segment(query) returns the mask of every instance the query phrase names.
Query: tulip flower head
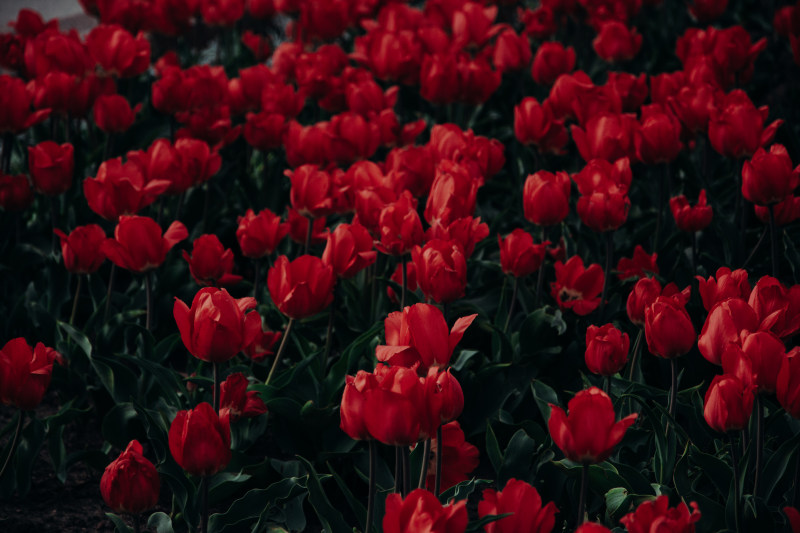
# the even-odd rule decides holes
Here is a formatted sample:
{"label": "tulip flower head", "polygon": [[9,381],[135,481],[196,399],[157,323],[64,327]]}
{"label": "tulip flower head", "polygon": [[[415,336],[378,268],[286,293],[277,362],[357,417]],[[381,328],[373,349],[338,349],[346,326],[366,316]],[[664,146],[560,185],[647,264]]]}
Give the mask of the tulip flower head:
{"label": "tulip flower head", "polygon": [[64,358],[60,353],[40,342],[36,344],[35,348],[30,346],[24,338],[20,337],[8,341],[0,350],[0,403],[7,405],[13,405],[23,410],[31,410],[40,404],[50,382],[54,363],[64,364]]}
{"label": "tulip flower head", "polygon": [[231,440],[229,420],[227,417],[219,417],[210,404],[203,402],[192,410],[185,410],[179,411],[171,423],[168,435],[169,447],[171,454],[180,467],[190,474],[200,476],[207,476],[212,475],[224,469],[231,459]]}
{"label": "tulip flower head", "polygon": [[160,490],[160,479],[157,471],[153,463],[143,456],[143,446],[136,440],[132,440],[118,458],[107,466],[100,481],[100,487],[102,496],[107,505],[117,513],[139,513],[149,510],[157,504]]}
{"label": "tulip flower head", "polygon": [[487,533],[511,533],[524,531],[531,533],[550,533],[555,526],[555,515],[559,512],[553,501],[543,505],[542,498],[534,487],[524,481],[510,478],[501,492],[490,488],[483,491],[482,500],[478,505],[478,513],[480,517],[510,513],[512,514],[484,526]]}

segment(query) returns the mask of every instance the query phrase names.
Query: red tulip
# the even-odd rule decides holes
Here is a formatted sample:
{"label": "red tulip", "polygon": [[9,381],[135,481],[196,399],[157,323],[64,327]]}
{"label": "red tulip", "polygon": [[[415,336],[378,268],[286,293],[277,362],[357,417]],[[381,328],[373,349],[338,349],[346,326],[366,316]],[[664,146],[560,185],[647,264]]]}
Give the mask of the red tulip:
{"label": "red tulip", "polygon": [[20,133],[47,118],[50,113],[50,109],[44,109],[32,110],[32,95],[28,92],[25,82],[20,78],[4,74],[0,78],[0,132]]}
{"label": "red tulip", "polygon": [[96,272],[105,260],[106,256],[101,249],[106,237],[104,230],[96,224],[76,227],[68,236],[59,229],[53,231],[59,238],[66,271],[76,274],[88,274]]}
{"label": "red tulip", "polygon": [[727,374],[715,376],[705,396],[704,405],[704,417],[707,423],[715,430],[722,433],[729,431],[740,430],[746,427],[751,415],[754,399],[755,385],[747,385],[734,376]]}
{"label": "red tulip", "polygon": [[489,232],[488,225],[481,222],[480,217],[476,218],[469,216],[451,221],[448,225],[443,225],[442,221],[435,221],[428,229],[425,234],[425,239],[430,241],[437,239],[448,241],[456,241],[462,248],[466,257],[469,258],[474,251],[476,244],[488,236]]}
{"label": "red tulip", "polygon": [[436,176],[433,182],[424,212],[425,220],[432,224],[437,220],[446,225],[457,219],[474,215],[477,191],[480,185],[479,180],[475,179],[466,165],[455,163],[449,160],[442,160],[436,168]]}
{"label": "red tulip", "polygon": [[417,275],[417,282],[424,295],[438,303],[448,303],[464,296],[466,285],[466,259],[461,246],[453,241],[447,241],[436,239],[430,241],[423,247],[415,246],[411,253]]}
{"label": "red tulip", "polygon": [[257,34],[249,30],[247,30],[242,34],[241,39],[242,44],[251,51],[256,62],[265,62],[269,57],[272,50],[270,39],[268,37]]}
{"label": "red tulip", "polygon": [[524,481],[511,478],[507,482],[502,491],[487,489],[483,491],[482,498],[478,505],[478,514],[482,518],[488,515],[500,515],[511,513],[511,515],[489,523],[485,527],[486,533],[516,533],[520,532],[537,533],[550,533],[555,526],[555,515],[559,512],[553,501],[543,505],[541,497],[536,489]]}
{"label": "red tulip", "polygon": [[228,27],[233,26],[237,21],[243,17],[245,9],[245,0],[200,0],[200,11],[203,19],[207,25]]}
{"label": "red tulip", "polygon": [[698,348],[702,355],[711,363],[720,365],[723,352],[728,343],[733,342],[741,345],[741,335],[744,330],[755,331],[759,328],[759,320],[754,310],[743,300],[739,298],[730,298],[716,304],[711,310],[704,324],[698,340]]}
{"label": "red tulip", "polygon": [[254,362],[259,363],[263,362],[266,358],[274,354],[273,349],[282,336],[282,332],[273,332],[269,330],[262,329],[255,337],[251,343],[244,347],[245,354]]}
{"label": "red tulip", "polygon": [[793,418],[800,418],[800,347],[796,347],[789,351],[787,355],[782,362],[778,377],[776,384],[776,395],[779,403]]}
{"label": "red tulip", "polygon": [[497,35],[492,52],[492,64],[498,72],[503,73],[520,70],[527,67],[530,64],[532,55],[530,44],[527,36],[518,34],[511,28],[506,28]]}
{"label": "red tulip", "polygon": [[779,372],[786,355],[785,347],[781,341],[771,333],[762,331],[752,333],[744,331],[741,336],[741,345],[734,343],[727,343],[722,355],[723,373],[736,375],[743,383],[756,385],[758,392],[775,393]]}
{"label": "red tulip", "polygon": [[692,512],[683,501],[673,508],[669,508],[669,496],[662,495],[653,500],[645,501],[638,505],[635,511],[628,514],[621,518],[620,522],[625,526],[629,533],[650,533],[655,530],[663,529],[675,533],[695,533],[695,523],[700,520],[701,515],[695,502],[691,502]]}
{"label": "red tulip", "polygon": [[555,263],[556,281],[551,284],[551,294],[561,309],[571,309],[577,314],[581,316],[587,315],[596,309],[600,304],[600,295],[604,281],[604,274],[602,268],[599,264],[593,264],[586,268],[581,258],[576,255],[571,258],[565,263],[559,261]]}
{"label": "red tulip", "polygon": [[54,361],[62,365],[65,361],[60,353],[40,342],[33,349],[22,336],[8,341],[0,351],[0,402],[6,405],[13,405],[22,410],[32,410],[41,403],[44,394],[50,383]]}
{"label": "red tulip", "polygon": [[606,324],[600,327],[591,324],[586,330],[586,344],[585,361],[590,372],[604,376],[611,376],[621,371],[627,362],[630,343],[628,334],[622,332],[611,324]]}
{"label": "red tulip", "polygon": [[762,223],[769,224],[770,218],[770,209],[772,209],[776,226],[779,227],[789,224],[800,218],[800,197],[796,196],[788,196],[785,200],[770,207],[756,205],[754,208],[756,216]]}
{"label": "red tulip", "polygon": [[375,262],[377,254],[373,248],[373,240],[366,228],[356,222],[352,224],[341,223],[328,237],[328,242],[322,256],[323,262],[332,268],[336,275],[343,278],[351,278],[362,270]]}
{"label": "red tulip", "polygon": [[176,141],[174,145],[180,167],[180,179],[173,177],[171,187],[166,191],[171,194],[179,194],[194,186],[204,183],[210,179],[219,171],[222,161],[221,157],[216,148],[212,149],[204,140],[183,138]]}
{"label": "red tulip", "polygon": [[191,255],[184,249],[183,257],[189,265],[191,275],[196,282],[202,286],[226,286],[233,285],[241,281],[242,276],[232,274],[234,263],[233,253],[231,249],[225,249],[215,234],[206,234],[199,237],[193,241]]}
{"label": "red tulip", "polygon": [[188,237],[188,231],[182,223],[175,220],[163,234],[160,227],[152,218],[135,216],[121,216],[115,229],[113,238],[106,239],[101,249],[108,259],[119,267],[139,273],[145,272],[159,266],[164,262],[166,255],[173,246]]}
{"label": "red tulip", "polygon": [[[770,276],[763,276],[757,283],[750,294],[748,304],[755,312],[760,323],[759,329],[771,331],[782,339],[786,339],[800,330],[800,285],[795,285],[790,288],[785,287],[779,280]],[[751,332],[756,328],[750,328]]]}
{"label": "red tulip", "polygon": [[660,272],[656,261],[657,257],[657,253],[648,254],[641,245],[636,245],[632,257],[621,257],[616,267],[618,279],[623,280],[634,278],[640,279],[652,275],[656,275]]}
{"label": "red tulip", "polygon": [[640,327],[643,327],[645,322],[645,310],[654,302],[657,297],[661,295],[662,289],[661,285],[656,278],[643,277],[636,282],[630,292],[626,304],[626,311],[631,322]]}
{"label": "red tulip", "polygon": [[715,101],[717,93],[721,90],[708,83],[698,81],[690,85],[685,85],[676,89],[675,93],[664,100],[681,121],[685,128],[694,133],[707,131],[710,118],[716,107]]}
{"label": "red tulip", "polygon": [[783,510],[787,517],[789,521],[789,523],[792,533],[800,533],[800,511],[792,507],[785,506]]}
{"label": "red tulip", "polygon": [[756,108],[746,93],[737,89],[720,98],[716,108],[711,115],[709,123],[708,134],[712,147],[719,153],[727,157],[738,158],[754,154],[758,148],[770,142],[774,136],[777,129],[784,121],[778,119],[765,128],[763,124],[768,114],[768,107]]}
{"label": "red tulip", "polygon": [[536,145],[540,151],[558,154],[563,153],[563,149],[569,139],[567,131],[562,120],[556,119],[547,103],[541,104],[533,97],[526,97],[514,109],[514,130],[515,136],[520,143]]}
{"label": "red tulip", "polygon": [[518,228],[504,238],[498,237],[498,242],[500,250],[500,261],[503,272],[518,278],[529,275],[538,270],[544,261],[545,249],[550,242],[546,241],[538,245],[534,244],[533,237],[523,230]]}
{"label": "red tulip", "polygon": [[140,513],[155,507],[158,501],[160,486],[160,479],[157,471],[153,463],[143,456],[143,447],[137,440],[132,440],[121,454],[106,467],[100,482],[100,488],[102,496],[107,505],[116,513]]}
{"label": "red tulip", "polygon": [[706,194],[705,188],[700,191],[697,204],[694,206],[690,206],[687,198],[683,195],[671,198],[669,202],[669,206],[677,227],[682,231],[691,232],[696,232],[705,229],[711,222],[713,214],[711,206],[707,205]]}
{"label": "red tulip", "polygon": [[649,350],[652,354],[664,358],[669,359],[685,354],[693,347],[697,337],[696,332],[684,304],[680,299],[667,296],[660,296],[645,310],[645,336]]}
{"label": "red tulip", "polygon": [[574,69],[576,58],[575,50],[571,47],[565,47],[562,43],[555,41],[549,41],[541,44],[537,50],[533,60],[531,71],[531,75],[535,82],[541,85],[551,86],[560,75],[568,73]]}
{"label": "red tulip", "polygon": [[234,357],[253,341],[261,331],[261,319],[258,313],[250,311],[256,307],[256,300],[250,297],[235,299],[224,289],[206,287],[197,292],[193,299],[191,308],[178,298],[175,299],[173,312],[183,343],[192,355],[204,361],[216,363],[226,361]]}
{"label": "red tulip", "polygon": [[390,313],[384,321],[386,334],[386,345],[379,345],[376,349],[376,358],[381,362],[410,368],[419,363],[420,372],[425,373],[429,367],[444,367],[448,365],[454,349],[469,326],[477,316],[476,314],[458,318],[450,331],[441,311],[434,305],[419,303],[405,308],[401,311]]}
{"label": "red tulip", "polygon": [[621,22],[612,20],[604,23],[601,27],[599,33],[592,42],[593,47],[597,54],[603,59],[609,62],[626,61],[631,59],[638,53],[642,43],[642,36],[636,32],[635,28],[630,28]]}
{"label": "red tulip", "polygon": [[133,162],[129,161],[123,164],[121,158],[116,158],[101,163],[98,169],[96,177],[90,177],[84,180],[83,185],[84,194],[91,209],[106,220],[115,221],[123,215],[132,215],[154,202],[156,198],[170,186],[170,182],[162,179],[155,179],[151,181],[146,181],[139,167]]}
{"label": "red tulip", "polygon": [[379,364],[374,373],[375,381],[373,386],[367,387],[363,390],[363,405],[365,425],[367,433],[380,442],[388,445],[409,446],[423,439],[428,438],[435,429],[434,422],[439,422],[431,419],[431,413],[428,403],[424,380],[418,376],[416,370],[398,366],[389,367]]}
{"label": "red tulip", "polygon": [[116,94],[102,95],[95,100],[93,111],[94,120],[98,128],[107,133],[118,133],[126,131],[133,125],[136,115],[141,107],[141,103],[131,109],[129,102],[123,96]]}
{"label": "red tulip", "polygon": [[229,375],[220,385],[220,417],[224,418],[229,417],[231,421],[236,421],[241,417],[250,418],[259,416],[266,413],[267,409],[264,402],[260,397],[258,391],[247,391],[248,381],[244,374],[239,372]]}
{"label": "red tulip", "polygon": [[29,169],[34,186],[37,191],[49,196],[56,196],[65,192],[69,189],[72,183],[74,164],[74,152],[73,145],[68,143],[59,145],[51,141],[45,141],[28,149],[28,159]]}
{"label": "red tulip", "polygon": [[602,525],[598,523],[589,522],[585,522],[576,529],[574,533],[611,533],[611,530]]}
{"label": "red tulip", "polygon": [[282,146],[283,141],[283,137],[287,129],[286,117],[278,113],[263,112],[259,113],[247,113],[243,133],[246,141],[255,149],[265,151]]}
{"label": "red tulip", "polygon": [[33,193],[27,176],[23,175],[11,176],[0,173],[0,207],[7,211],[21,211],[30,206],[33,201]]}
{"label": "red tulip", "polygon": [[609,72],[607,81],[605,87],[619,96],[622,107],[622,111],[629,112],[637,112],[647,98],[649,92],[647,82],[647,75],[643,73],[638,76],[624,72]]}
{"label": "red tulip", "polygon": [[246,257],[257,259],[273,253],[289,230],[288,223],[282,222],[281,218],[268,209],[264,209],[256,215],[252,209],[248,209],[244,216],[237,219],[238,225],[236,236],[243,254]]}
{"label": "red tulip", "polygon": [[[305,244],[308,235],[309,219],[290,207],[288,210],[287,222],[289,226],[289,237],[294,241],[300,244]],[[316,245],[321,244],[327,241],[328,230],[326,224],[326,219],[323,217],[313,219],[311,238],[310,245]]]}
{"label": "red tulip", "polygon": [[636,130],[635,139],[636,155],[639,160],[647,164],[666,163],[674,160],[683,148],[680,140],[681,126],[677,118],[665,108],[658,104],[652,104],[641,108],[640,127]]}
{"label": "red tulip", "polygon": [[692,5],[689,6],[689,12],[694,19],[701,23],[707,23],[721,16],[727,8],[728,4],[728,0],[693,0]]}
{"label": "red tulip", "polygon": [[[477,448],[465,440],[465,435],[457,421],[452,421],[442,426],[442,454],[440,483],[441,489],[445,490],[469,479],[469,474],[479,466],[479,452]],[[435,486],[437,440],[434,436],[431,440],[431,454],[427,466],[426,488],[432,492]]]}
{"label": "red tulip", "polygon": [[594,159],[588,162],[579,173],[573,174],[572,178],[575,182],[581,195],[590,195],[597,191],[603,192],[628,193],[632,180],[632,173],[630,167],[630,160],[626,157],[617,160],[613,163],[600,159]]}
{"label": "red tulip", "polygon": [[591,229],[598,232],[613,231],[619,228],[627,219],[630,203],[629,197],[623,192],[611,190],[604,191],[596,190],[590,194],[581,196],[578,200],[577,211],[582,222]]}
{"label": "red tulip", "polygon": [[368,120],[355,112],[344,112],[332,117],[328,127],[329,149],[330,158],[334,161],[341,163],[349,163],[354,161],[371,157],[379,147],[381,138],[378,123]]}
{"label": "red tulip", "polygon": [[750,160],[745,161],[742,168],[742,194],[744,198],[758,205],[767,206],[780,202],[793,195],[793,191],[800,185],[800,166],[792,170],[792,162],[785,147],[779,144],[773,144],[768,152],[761,148],[757,150]]}
{"label": "red tulip", "polygon": [[614,161],[626,157],[635,157],[634,136],[638,123],[633,115],[603,112],[593,116],[586,121],[585,127],[577,126],[571,126],[572,135],[581,157],[588,162],[594,159],[604,159],[608,161]]}
{"label": "red tulip", "polygon": [[528,176],[523,189],[523,204],[525,218],[532,223],[545,226],[558,224],[566,217],[569,212],[570,184],[569,175],[565,172],[558,172],[554,174],[543,170]]}
{"label": "red tulip", "polygon": [[288,169],[285,174],[290,178],[292,184],[290,198],[292,207],[298,211],[301,215],[313,217],[326,216],[333,212],[334,200],[333,182],[329,173],[319,169],[313,165],[302,165],[293,171]]}
{"label": "red tulip", "polygon": [[231,459],[231,440],[229,420],[227,417],[219,417],[210,404],[203,402],[192,410],[180,410],[171,423],[168,435],[169,447],[171,454],[180,467],[191,475],[210,476],[224,469]]}
{"label": "red tulip", "polygon": [[373,438],[367,429],[366,420],[366,414],[365,393],[367,389],[377,387],[378,383],[374,374],[359,370],[355,377],[347,375],[340,407],[340,428],[354,440],[367,440]]}
{"label": "red tulip", "polygon": [[716,272],[716,277],[710,276],[707,280],[699,276],[695,276],[699,283],[699,291],[705,310],[709,311],[718,303],[726,300],[729,298],[739,298],[743,300],[747,300],[751,292],[751,287],[748,280],[748,275],[747,271],[743,269],[739,269],[732,271],[727,267],[720,267]]}
{"label": "red tulip", "polygon": [[407,495],[405,499],[398,493],[390,494],[386,500],[386,512],[383,519],[383,533],[414,533],[419,532],[442,533],[455,533],[465,531],[468,521],[466,505],[466,499],[443,507],[436,496],[424,489],[415,489]]}
{"label": "red tulip", "polygon": [[291,318],[300,319],[314,315],[326,308],[333,301],[333,290],[336,279],[332,268],[315,256],[303,255],[290,262],[286,256],[280,256],[268,273],[267,283],[272,300],[280,311]]}
{"label": "red tulip", "polygon": [[149,67],[151,50],[149,41],[141,32],[135,37],[122,27],[110,24],[102,24],[93,28],[86,37],[87,48],[93,60],[97,62],[105,72],[124,78],[137,76],[143,73]]}
{"label": "red tulip", "polygon": [[626,431],[636,420],[638,414],[634,413],[616,423],[613,405],[608,395],[595,386],[576,394],[568,403],[569,416],[560,407],[550,404],[551,414],[548,423],[549,431],[554,442],[569,460],[585,464],[599,463],[607,459],[616,445],[622,440]]}

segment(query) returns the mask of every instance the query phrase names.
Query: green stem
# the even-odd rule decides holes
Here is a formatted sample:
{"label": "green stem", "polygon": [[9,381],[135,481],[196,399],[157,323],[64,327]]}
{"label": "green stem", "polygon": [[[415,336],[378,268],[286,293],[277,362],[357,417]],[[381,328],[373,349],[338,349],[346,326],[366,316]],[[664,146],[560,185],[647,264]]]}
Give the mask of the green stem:
{"label": "green stem", "polygon": [[401,446],[401,456],[403,477],[402,480],[403,486],[402,495],[404,499],[410,491],[411,487],[411,480],[410,478],[411,474],[410,469],[409,454],[409,450],[407,446]]}
{"label": "green stem", "polygon": [[394,484],[393,493],[402,493],[402,466],[400,457],[401,451],[399,446],[395,446],[395,457],[394,480]]}
{"label": "green stem", "polygon": [[133,513],[132,516],[134,533],[140,533],[141,529],[140,518],[140,514],[138,513]]}
{"label": "green stem", "polygon": [[203,476],[201,482],[202,501],[201,520],[201,533],[208,533],[208,521],[209,517],[208,506],[209,480],[208,476]]}
{"label": "green stem", "polygon": [[436,465],[434,495],[438,498],[441,492],[442,464],[443,442],[443,432],[442,427],[441,425],[437,428],[436,459]]}
{"label": "green stem", "polygon": [[365,529],[365,533],[370,533],[374,516],[375,506],[376,484],[377,456],[376,441],[373,439],[369,439],[369,483],[368,496],[367,513]]}
{"label": "green stem", "polygon": [[585,463],[581,470],[581,480],[579,497],[577,521],[576,522],[576,527],[584,523],[585,519],[585,513],[586,499],[588,487],[588,481],[589,465]]}
{"label": "green stem", "polygon": [[741,522],[740,511],[740,505],[739,505],[741,496],[740,491],[740,475],[739,462],[737,454],[736,445],[732,436],[730,436],[730,452],[733,470],[734,490],[734,496],[735,500],[734,504],[735,522],[735,528],[737,532],[743,531],[740,526]]}
{"label": "green stem", "polygon": [[82,283],[82,279],[83,279],[82,275],[78,274],[78,279],[74,297],[69,321],[69,325],[73,325],[77,310]]}
{"label": "green stem", "polygon": [[[541,301],[541,296],[544,284],[544,280],[545,260],[543,259],[542,263],[539,268],[537,276],[536,293],[535,292],[534,309],[538,308]],[[542,226],[541,231],[541,243],[544,244],[546,235],[546,228]]]}
{"label": "green stem", "polygon": [[18,412],[18,418],[14,436],[7,456],[0,471],[0,479],[1,479],[7,468],[16,450],[19,440],[25,415],[24,411],[20,410]]}
{"label": "green stem", "polygon": [[779,266],[779,259],[777,241],[777,231],[774,210],[774,203],[768,206],[769,216],[769,226],[771,246],[772,277],[778,278]]}
{"label": "green stem", "polygon": [[294,323],[294,319],[290,318],[281,341],[278,351],[275,355],[275,357],[269,373],[265,382],[265,386],[268,385],[276,369],[278,363],[284,351],[286,344],[291,332],[292,327]]}
{"label": "green stem", "polygon": [[151,331],[151,324],[152,302],[152,291],[151,276],[151,272],[145,272],[145,281],[146,303],[146,316],[145,327],[147,331]]}
{"label": "green stem", "polygon": [[600,306],[600,314],[602,315],[605,308],[606,300],[611,273],[611,266],[613,255],[613,231],[609,231],[605,233],[606,241],[606,256],[604,278]]}
{"label": "green stem", "polygon": [[756,455],[754,469],[754,473],[753,496],[757,497],[758,493],[760,474],[763,462],[764,421],[764,406],[760,394],[756,393],[755,398],[754,415],[756,418]]}
{"label": "green stem", "polygon": [[400,306],[401,312],[405,307],[406,295],[408,283],[407,276],[407,265],[405,261],[406,257],[404,253],[401,257],[402,286],[401,295],[401,302]]}
{"label": "green stem", "polygon": [[428,461],[430,454],[432,443],[430,438],[425,440],[424,444],[422,461],[422,465],[420,469],[420,474],[418,483],[417,488],[424,488],[427,475],[428,465]]}
{"label": "green stem", "polygon": [[633,381],[634,377],[636,363],[637,363],[644,334],[643,329],[639,327],[639,329],[634,345],[632,357],[629,369],[629,373],[628,377],[629,381]]}
{"label": "green stem", "polygon": [[511,299],[509,307],[508,315],[505,322],[503,332],[507,333],[510,324],[514,309],[518,293],[519,278],[514,277],[514,282]]}
{"label": "green stem", "polygon": [[261,264],[261,259],[254,259],[254,265],[255,263],[254,269],[253,292],[253,297],[257,299],[258,295],[259,283]]}
{"label": "green stem", "polygon": [[112,292],[113,284],[115,273],[116,265],[112,262],[109,277],[107,292],[105,305],[103,322],[106,323],[108,320],[109,315]]}
{"label": "green stem", "polygon": [[677,359],[673,357],[670,359],[671,373],[671,386],[670,390],[668,408],[668,412],[671,418],[674,418],[675,414],[676,401],[677,391]]}

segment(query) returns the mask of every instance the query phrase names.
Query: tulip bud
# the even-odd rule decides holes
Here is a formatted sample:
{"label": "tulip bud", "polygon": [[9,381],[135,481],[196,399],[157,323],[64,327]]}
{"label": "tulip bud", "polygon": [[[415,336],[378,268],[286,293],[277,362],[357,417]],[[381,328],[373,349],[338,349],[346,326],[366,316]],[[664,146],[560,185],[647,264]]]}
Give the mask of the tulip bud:
{"label": "tulip bud", "polygon": [[137,440],[132,440],[118,458],[107,466],[100,481],[100,487],[102,496],[107,505],[117,513],[139,513],[149,510],[157,504],[160,488],[160,478],[154,465],[143,456],[143,448]]}
{"label": "tulip bud", "polygon": [[544,226],[548,226],[560,223],[569,213],[570,184],[569,175],[565,172],[558,172],[554,174],[547,171],[539,171],[534,174],[528,176],[524,185],[523,194],[523,205],[525,218],[532,223]]}
{"label": "tulip bud", "polygon": [[37,191],[49,196],[56,196],[65,192],[69,189],[72,183],[74,164],[74,152],[73,145],[68,143],[59,145],[52,141],[45,141],[35,146],[28,148],[28,161],[30,173],[34,186]]}
{"label": "tulip bud", "polygon": [[670,359],[687,353],[693,346],[697,337],[693,324],[682,302],[677,299],[666,296],[660,296],[645,310],[645,336],[649,350],[653,354],[663,358]]}
{"label": "tulip bud", "polygon": [[531,75],[535,82],[541,85],[551,86],[560,75],[568,73],[574,69],[576,58],[576,54],[574,48],[570,47],[565,48],[562,43],[555,41],[549,41],[541,44],[537,50],[533,60],[531,71]]}
{"label": "tulip bud", "polygon": [[446,241],[437,239],[427,242],[424,247],[416,246],[412,251],[412,260],[415,266],[419,287],[425,296],[439,303],[448,303],[464,296],[466,285],[466,260],[461,246],[453,241]]}
{"label": "tulip bud", "polygon": [[724,374],[715,376],[705,396],[704,405],[704,417],[709,426],[722,433],[735,430],[740,430],[746,427],[751,415],[754,399],[755,385],[748,386],[733,375]]}
{"label": "tulip bud", "polygon": [[591,324],[586,331],[586,345],[585,360],[588,368],[592,373],[604,376],[611,376],[621,371],[627,362],[630,343],[628,334],[622,332],[611,324],[607,324],[600,327]]}
{"label": "tulip bud", "polygon": [[202,286],[226,286],[233,285],[242,280],[242,276],[231,274],[235,264],[232,249],[225,249],[217,236],[213,234],[206,234],[199,237],[193,241],[191,256],[187,251],[183,250],[183,257],[189,265],[191,275],[196,282]]}
{"label": "tulip bud", "polygon": [[210,476],[224,469],[231,459],[231,438],[229,421],[228,417],[219,417],[210,404],[203,402],[192,410],[183,410],[179,411],[170,426],[168,437],[170,451],[173,457],[180,467],[190,474],[201,476]]}
{"label": "tulip bud", "polygon": [[324,263],[320,258],[309,255],[303,255],[290,262],[286,256],[280,256],[268,273],[267,283],[270,295],[278,309],[288,317],[298,319],[309,317],[325,309],[333,301],[333,290],[336,279],[332,268]]}
{"label": "tulip bud", "polygon": [[523,481],[512,478],[507,481],[502,491],[487,489],[483,491],[482,498],[478,505],[478,513],[481,518],[490,515],[502,515],[510,512],[512,514],[486,525],[486,533],[526,532],[533,533],[550,533],[555,526],[555,515],[559,512],[553,501],[543,505],[542,498],[534,487]]}
{"label": "tulip bud", "polygon": [[500,249],[500,261],[503,272],[518,278],[529,275],[538,270],[544,261],[545,249],[550,244],[549,240],[535,246],[532,235],[518,228],[503,239],[498,234],[498,241]]}
{"label": "tulip bud", "polygon": [[79,274],[88,274],[96,272],[105,260],[106,256],[101,249],[106,239],[106,235],[102,228],[94,223],[89,225],[76,227],[68,236],[59,229],[53,231],[59,238],[65,267],[68,272]]}

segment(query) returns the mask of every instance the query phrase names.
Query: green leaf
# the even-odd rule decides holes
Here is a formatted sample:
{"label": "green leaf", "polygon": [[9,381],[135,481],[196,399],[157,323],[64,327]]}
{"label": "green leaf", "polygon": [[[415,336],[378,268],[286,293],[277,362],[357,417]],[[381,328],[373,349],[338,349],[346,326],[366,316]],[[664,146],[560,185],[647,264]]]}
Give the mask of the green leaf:
{"label": "green leaf", "polygon": [[459,501],[466,499],[481,486],[487,486],[491,484],[492,480],[472,478],[474,479],[461,482],[441,493],[439,499],[444,504],[452,500]]}
{"label": "green leaf", "polygon": [[498,481],[502,486],[509,479],[513,477],[520,477],[525,478],[527,473],[530,469],[534,452],[536,449],[536,443],[527,434],[524,429],[519,429],[512,437],[504,453],[504,459],[498,475]]}
{"label": "green leaf", "polygon": [[331,472],[333,477],[336,482],[339,489],[345,497],[351,509],[359,522],[366,530],[366,517],[367,511],[363,504],[355,497],[345,481],[333,469],[329,462],[326,462],[326,465]]}
{"label": "green leaf", "polygon": [[293,497],[305,491],[301,478],[292,477],[281,480],[264,489],[252,489],[239,499],[235,500],[225,512],[212,515],[209,519],[209,531],[215,533],[223,533],[227,531],[242,531],[246,524],[267,515],[269,510],[280,501]]}
{"label": "green leaf", "polygon": [[309,461],[302,457],[297,456],[298,460],[302,463],[306,470],[308,475],[308,481],[309,501],[314,509],[325,530],[330,533],[350,531],[352,528],[346,524],[340,512],[332,506],[323,489],[319,476],[314,468]]}
{"label": "green leaf", "polygon": [[489,421],[486,422],[486,448],[487,454],[494,470],[498,474],[504,459],[499,447],[499,444]]}
{"label": "green leaf", "polygon": [[554,389],[538,379],[531,382],[531,389],[538,408],[545,422],[549,421],[550,415],[550,404],[558,405],[559,403],[558,397]]}
{"label": "green leaf", "polygon": [[88,358],[92,358],[92,345],[88,338],[85,334],[67,323],[59,321],[57,321],[57,325],[67,333],[68,337],[72,339],[84,353]]}
{"label": "green leaf", "polygon": [[156,512],[151,514],[147,522],[147,527],[155,530],[156,533],[174,533],[172,522],[171,518],[164,512]]}
{"label": "green leaf", "polygon": [[119,516],[113,513],[105,513],[106,516],[111,520],[115,527],[116,533],[133,533],[133,529],[129,527],[123,519]]}
{"label": "green leaf", "polygon": [[24,498],[30,489],[32,469],[34,463],[38,457],[40,449],[44,443],[45,433],[45,424],[34,416],[23,429],[18,447],[16,453],[16,461],[17,489],[20,497]]}

